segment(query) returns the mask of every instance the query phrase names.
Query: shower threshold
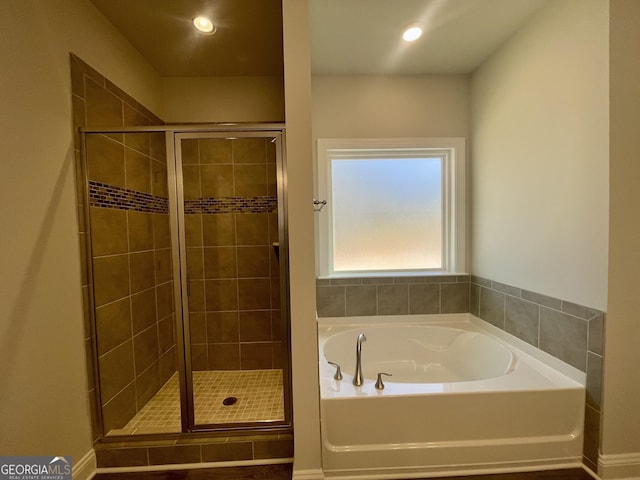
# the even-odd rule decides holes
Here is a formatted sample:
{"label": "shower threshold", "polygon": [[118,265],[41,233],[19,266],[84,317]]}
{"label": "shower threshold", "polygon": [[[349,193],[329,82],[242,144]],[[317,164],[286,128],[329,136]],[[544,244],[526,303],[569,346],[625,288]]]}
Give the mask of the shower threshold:
{"label": "shower threshold", "polygon": [[[284,421],[283,383],[282,370],[265,370],[231,371],[193,371],[193,380],[195,424],[223,424]],[[122,429],[112,429],[107,436],[120,435],[174,433],[181,432],[180,399],[178,375],[176,372],[136,415]]]}

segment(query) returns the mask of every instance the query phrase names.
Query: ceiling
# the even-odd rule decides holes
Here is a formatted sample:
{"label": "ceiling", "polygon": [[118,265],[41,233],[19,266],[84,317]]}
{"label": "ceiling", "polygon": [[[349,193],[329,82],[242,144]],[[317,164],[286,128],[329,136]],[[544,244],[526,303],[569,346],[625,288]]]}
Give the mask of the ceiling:
{"label": "ceiling", "polygon": [[[346,75],[361,74],[465,74],[473,71],[548,0],[309,0],[313,73]],[[113,23],[163,77],[186,76],[281,75],[283,67],[282,52],[282,21],[281,0],[90,0]],[[201,36],[191,27],[191,19],[203,13],[211,15],[218,29],[213,36]],[[413,24],[420,25],[425,32],[421,38],[411,44],[401,41],[402,30]]]}
{"label": "ceiling", "polygon": [[[312,70],[317,74],[464,74],[473,72],[481,63],[531,17],[547,0],[310,0],[312,56]],[[425,33],[414,43],[406,43],[401,38],[402,32],[411,25],[419,25]]]}
{"label": "ceiling", "polygon": [[[107,19],[114,25],[163,77],[184,76],[233,76],[256,75],[282,75],[283,64],[282,53],[282,19],[281,0],[91,0]],[[199,34],[192,26],[192,19],[199,15],[210,15],[217,29],[215,34],[210,36]]]}

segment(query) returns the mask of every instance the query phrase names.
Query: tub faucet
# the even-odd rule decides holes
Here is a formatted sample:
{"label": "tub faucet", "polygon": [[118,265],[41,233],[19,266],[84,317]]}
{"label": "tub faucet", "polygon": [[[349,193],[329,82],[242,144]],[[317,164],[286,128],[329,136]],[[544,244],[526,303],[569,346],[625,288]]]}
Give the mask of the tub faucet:
{"label": "tub faucet", "polygon": [[356,345],[356,367],[353,382],[354,386],[361,386],[363,383],[363,376],[362,371],[361,356],[362,342],[367,340],[367,339],[364,333],[360,333],[357,338]]}

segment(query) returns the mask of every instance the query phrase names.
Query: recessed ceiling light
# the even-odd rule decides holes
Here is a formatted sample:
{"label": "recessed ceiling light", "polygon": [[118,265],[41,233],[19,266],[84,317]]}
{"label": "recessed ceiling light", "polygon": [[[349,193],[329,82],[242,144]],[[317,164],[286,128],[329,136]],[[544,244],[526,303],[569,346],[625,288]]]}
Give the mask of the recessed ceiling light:
{"label": "recessed ceiling light", "polygon": [[203,16],[199,16],[193,19],[193,25],[200,33],[208,35],[212,35],[216,32],[216,27],[214,26],[212,21],[208,18]]}
{"label": "recessed ceiling light", "polygon": [[411,42],[417,40],[422,34],[423,33],[421,28],[419,27],[411,27],[406,30],[403,34],[403,39],[408,42]]}

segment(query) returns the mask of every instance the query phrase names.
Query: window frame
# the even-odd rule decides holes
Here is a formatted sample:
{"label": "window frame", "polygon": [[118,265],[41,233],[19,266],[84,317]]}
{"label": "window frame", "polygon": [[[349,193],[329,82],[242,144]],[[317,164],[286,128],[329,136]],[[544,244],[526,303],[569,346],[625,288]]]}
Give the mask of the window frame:
{"label": "window frame", "polygon": [[[464,137],[423,137],[421,138],[318,138],[317,143],[317,171],[316,180],[317,198],[327,201],[325,207],[319,212],[316,225],[318,233],[317,252],[317,266],[319,278],[378,277],[413,275],[437,275],[466,272],[466,157]],[[371,158],[372,156],[381,158],[424,157],[442,157],[443,174],[442,185],[442,268],[431,269],[371,270],[333,271],[333,219],[331,162],[333,158],[341,160]]]}

